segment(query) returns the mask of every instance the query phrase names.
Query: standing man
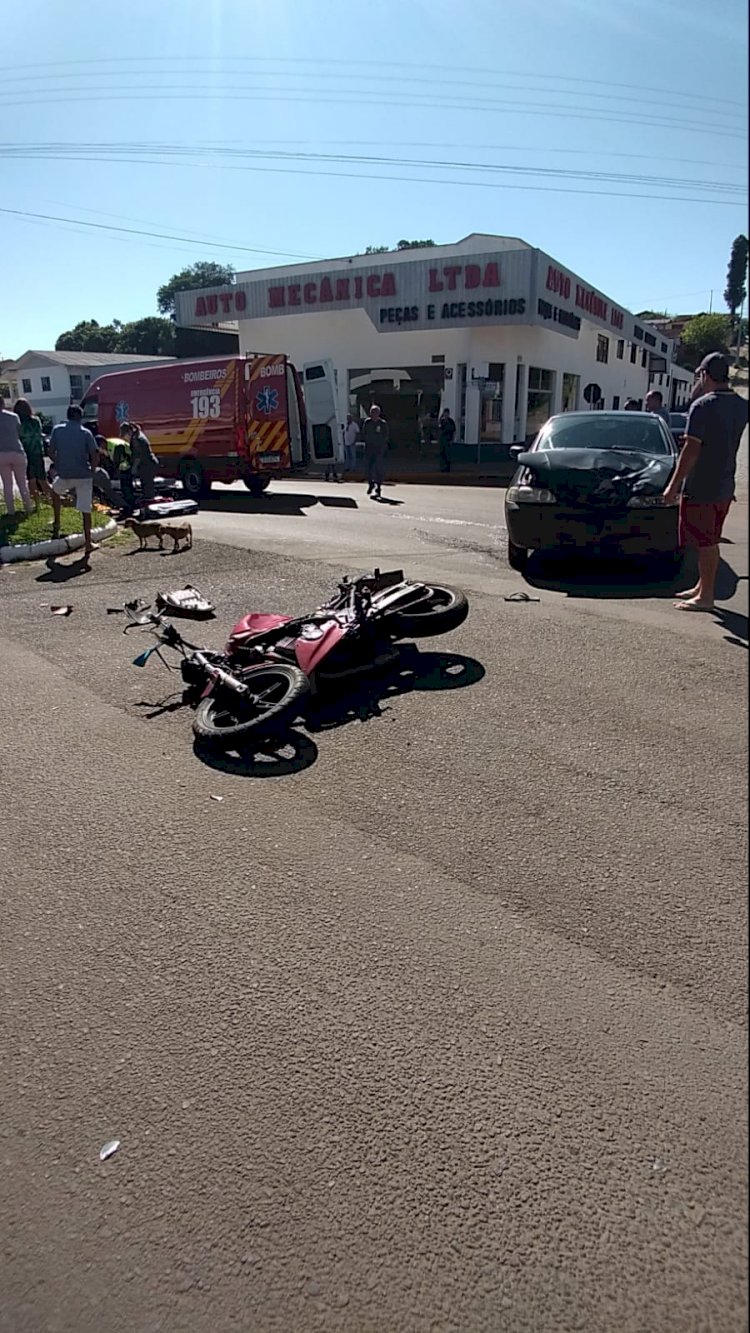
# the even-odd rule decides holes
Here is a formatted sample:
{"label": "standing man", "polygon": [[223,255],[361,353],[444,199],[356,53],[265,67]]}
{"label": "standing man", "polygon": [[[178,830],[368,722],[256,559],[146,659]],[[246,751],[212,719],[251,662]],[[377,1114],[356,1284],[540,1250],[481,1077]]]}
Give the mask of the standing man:
{"label": "standing man", "polygon": [[439,454],[440,470],[444,472],[451,472],[451,448],[456,432],[456,424],[446,407],[439,418],[438,429]]}
{"label": "standing man", "polygon": [[724,522],[734,495],[737,450],[748,419],[747,403],[729,388],[729,362],[722,353],[713,353],[706,356],[698,368],[683,446],[675,472],[664,493],[666,503],[675,503],[684,481],[684,490],[680,500],[680,545],[697,549],[699,576],[696,586],[682,593],[675,606],[683,611],[710,612],[714,609],[715,586],[720,557],[719,544]]}
{"label": "standing man", "polygon": [[344,441],[345,467],[347,471],[352,472],[356,471],[356,446],[360,432],[358,423],[351,414],[347,414],[346,424],[344,428]]}
{"label": "standing man", "polygon": [[27,515],[33,512],[34,505],[31,499],[27,479],[27,457],[20,433],[21,423],[18,415],[6,409],[5,399],[0,394],[0,471],[7,514],[11,517],[15,513],[14,490],[14,480],[19,491]]}
{"label": "standing man", "polygon": [[670,426],[669,413],[663,405],[663,396],[660,390],[656,389],[652,389],[647,394],[644,401],[644,411],[660,416],[665,422],[668,427]]}
{"label": "standing man", "polygon": [[373,404],[361,430],[361,438],[365,446],[365,458],[368,482],[367,491],[368,496],[372,495],[377,499],[381,498],[381,489],[384,478],[384,463],[389,441],[389,427],[382,417],[380,406]]}
{"label": "standing man", "polygon": [[91,539],[91,516],[93,492],[93,474],[98,461],[98,450],[95,438],[82,424],[82,409],[76,405],[70,405],[67,411],[67,422],[54,427],[50,437],[49,453],[56,473],[52,486],[52,498],[54,515],[53,538],[59,537],[62,496],[74,491],[76,507],[82,515],[85,541],[85,561],[87,565],[93,550]]}

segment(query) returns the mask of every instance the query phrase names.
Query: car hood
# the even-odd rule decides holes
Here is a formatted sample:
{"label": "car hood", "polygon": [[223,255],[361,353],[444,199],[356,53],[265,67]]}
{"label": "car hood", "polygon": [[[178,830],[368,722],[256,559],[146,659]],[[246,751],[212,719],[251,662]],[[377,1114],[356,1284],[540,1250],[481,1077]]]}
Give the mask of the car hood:
{"label": "car hood", "polygon": [[572,504],[591,506],[597,505],[624,506],[635,496],[655,496],[663,493],[674,467],[674,458],[668,455],[655,456],[635,451],[588,449],[553,449],[544,451],[526,451],[518,456],[518,466],[531,472],[539,485],[550,490],[560,499]]}

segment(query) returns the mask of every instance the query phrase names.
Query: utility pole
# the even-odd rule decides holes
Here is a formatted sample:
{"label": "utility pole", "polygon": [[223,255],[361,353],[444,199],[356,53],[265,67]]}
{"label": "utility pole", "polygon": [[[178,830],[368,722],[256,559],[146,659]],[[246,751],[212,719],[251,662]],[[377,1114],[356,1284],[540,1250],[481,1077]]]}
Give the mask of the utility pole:
{"label": "utility pole", "polygon": [[712,312],[713,294],[713,290],[710,291],[709,310],[709,314],[713,313]]}

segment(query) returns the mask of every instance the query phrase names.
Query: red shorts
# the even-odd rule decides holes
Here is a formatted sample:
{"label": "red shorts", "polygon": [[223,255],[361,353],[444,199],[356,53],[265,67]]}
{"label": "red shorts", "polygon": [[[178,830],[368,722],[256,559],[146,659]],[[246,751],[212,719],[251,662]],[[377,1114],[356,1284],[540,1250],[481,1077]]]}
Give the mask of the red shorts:
{"label": "red shorts", "polygon": [[680,546],[703,548],[718,546],[726,517],[732,501],[720,502],[696,502],[682,498],[680,502],[679,515],[679,540]]}

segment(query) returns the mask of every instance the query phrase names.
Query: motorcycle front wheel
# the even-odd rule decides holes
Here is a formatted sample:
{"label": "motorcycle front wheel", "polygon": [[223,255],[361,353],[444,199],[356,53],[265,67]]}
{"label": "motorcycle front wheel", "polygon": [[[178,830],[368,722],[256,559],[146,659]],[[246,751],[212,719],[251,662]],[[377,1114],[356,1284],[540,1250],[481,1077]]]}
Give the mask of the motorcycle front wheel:
{"label": "motorcycle front wheel", "polygon": [[389,619],[388,627],[394,638],[416,638],[434,636],[449,632],[461,625],[468,616],[469,604],[466,595],[459,590],[437,585],[428,585],[422,599],[406,610],[397,612]]}
{"label": "motorcycle front wheel", "polygon": [[227,748],[266,740],[271,736],[281,733],[292,724],[299,714],[310,687],[308,679],[299,668],[281,663],[251,668],[239,674],[239,678],[249,687],[248,693],[241,695],[220,685],[216,692],[200,702],[193,720],[193,732],[197,739],[216,748]]}

